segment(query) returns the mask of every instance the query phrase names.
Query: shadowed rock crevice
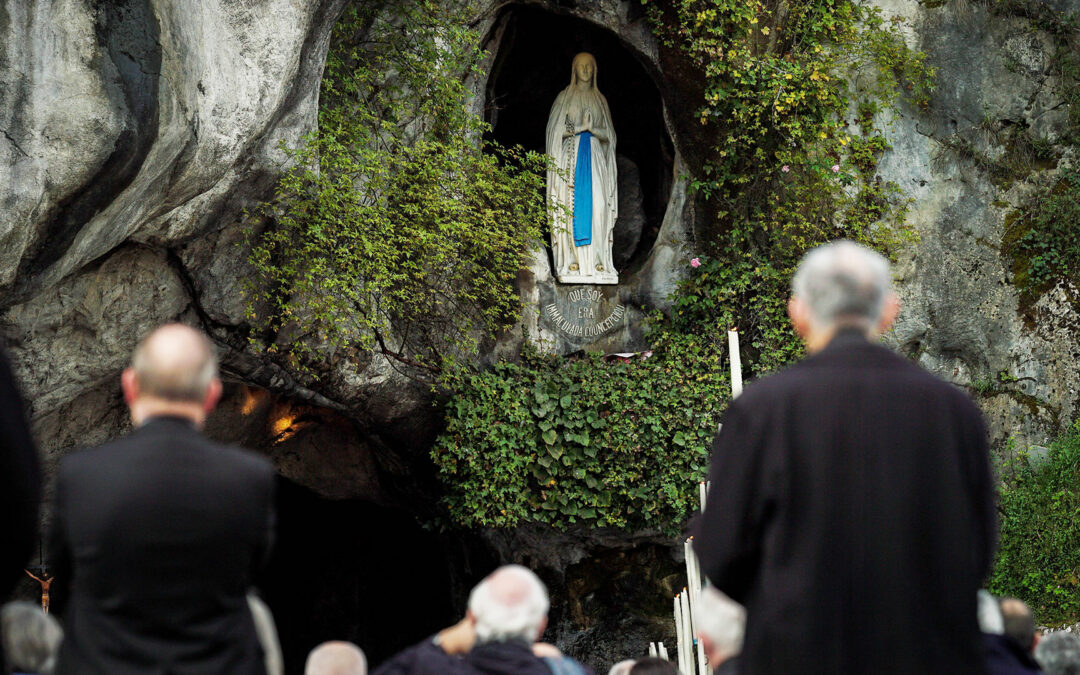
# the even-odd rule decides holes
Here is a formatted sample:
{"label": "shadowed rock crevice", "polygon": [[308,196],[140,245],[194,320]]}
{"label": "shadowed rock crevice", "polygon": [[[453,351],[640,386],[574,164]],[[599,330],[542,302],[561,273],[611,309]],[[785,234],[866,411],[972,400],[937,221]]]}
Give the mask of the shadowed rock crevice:
{"label": "shadowed rock crevice", "polygon": [[95,27],[98,41],[108,59],[102,59],[99,64],[106,91],[115,109],[127,111],[124,126],[116,140],[114,149],[97,172],[82,189],[57,206],[56,212],[47,226],[37,251],[23,261],[19,276],[22,286],[32,285],[35,277],[64,254],[83,226],[127,187],[136,176],[157,137],[158,127],[158,82],[161,66],[161,49],[158,23],[149,0],[123,3],[106,2],[98,5]]}
{"label": "shadowed rock crevice", "polygon": [[288,673],[301,673],[308,651],[329,639],[348,640],[363,646],[372,668],[398,651],[460,620],[451,569],[457,566],[455,544],[421,528],[409,514],[357,500],[329,501],[286,480],[278,480],[278,505],[277,545],[266,572],[259,584],[277,622],[286,668]]}

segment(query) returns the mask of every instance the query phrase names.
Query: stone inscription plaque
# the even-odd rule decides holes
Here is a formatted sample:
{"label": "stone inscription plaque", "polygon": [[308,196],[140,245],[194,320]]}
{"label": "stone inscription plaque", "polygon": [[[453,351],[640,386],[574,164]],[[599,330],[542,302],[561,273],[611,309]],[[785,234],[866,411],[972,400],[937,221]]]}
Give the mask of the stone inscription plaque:
{"label": "stone inscription plaque", "polygon": [[544,305],[543,314],[552,328],[567,336],[582,339],[598,338],[621,324],[626,312],[625,306],[607,298],[605,293],[595,288],[576,288],[559,295]]}

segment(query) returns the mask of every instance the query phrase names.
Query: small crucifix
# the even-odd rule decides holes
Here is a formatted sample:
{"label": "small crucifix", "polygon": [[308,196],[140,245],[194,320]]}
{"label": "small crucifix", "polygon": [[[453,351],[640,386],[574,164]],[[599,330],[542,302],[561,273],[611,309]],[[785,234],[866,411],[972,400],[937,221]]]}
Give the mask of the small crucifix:
{"label": "small crucifix", "polygon": [[35,575],[27,569],[23,570],[29,577],[37,581],[41,586],[41,605],[44,613],[48,614],[50,602],[50,590],[51,584],[55,577],[49,576],[43,566],[38,566],[41,577]]}

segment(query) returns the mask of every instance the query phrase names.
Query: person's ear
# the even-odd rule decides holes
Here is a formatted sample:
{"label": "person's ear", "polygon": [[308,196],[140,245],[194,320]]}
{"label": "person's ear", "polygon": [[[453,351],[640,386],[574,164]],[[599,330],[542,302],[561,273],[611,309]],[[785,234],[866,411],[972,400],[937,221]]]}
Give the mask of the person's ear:
{"label": "person's ear", "polygon": [[805,302],[793,295],[789,300],[787,307],[788,315],[792,325],[795,331],[803,341],[807,339],[811,332],[811,326],[808,309]]}
{"label": "person's ear", "polygon": [[879,335],[883,334],[890,329],[898,316],[901,308],[901,304],[898,297],[895,293],[891,292],[886,297],[882,313],[876,328],[876,333]]}
{"label": "person's ear", "polygon": [[203,403],[203,409],[204,413],[209,414],[215,407],[219,401],[222,395],[223,387],[220,379],[214,378],[209,384]]}
{"label": "person's ear", "polygon": [[475,626],[476,622],[476,618],[473,612],[467,609],[466,613],[465,618],[469,623]]}
{"label": "person's ear", "polygon": [[546,629],[547,623],[547,617],[545,616],[541,621],[538,628],[537,639],[538,641],[542,637]]}
{"label": "person's ear", "polygon": [[122,372],[121,379],[121,385],[124,399],[126,404],[130,407],[138,396],[138,385],[136,375],[132,368],[127,368]]}
{"label": "person's ear", "polygon": [[698,633],[697,637],[700,642],[709,663],[710,668],[714,668],[719,665],[718,654],[715,653],[714,646],[711,640],[703,634]]}

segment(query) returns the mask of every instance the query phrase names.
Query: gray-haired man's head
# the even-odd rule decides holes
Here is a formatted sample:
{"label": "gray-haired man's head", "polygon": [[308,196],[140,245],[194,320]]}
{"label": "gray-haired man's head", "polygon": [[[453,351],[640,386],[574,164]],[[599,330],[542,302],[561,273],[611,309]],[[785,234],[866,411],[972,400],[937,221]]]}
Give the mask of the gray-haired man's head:
{"label": "gray-haired man's head", "polygon": [[549,603],[547,591],[544,585],[532,571],[519,565],[508,565],[499,568],[474,588],[469,598],[468,609],[475,622],[475,630],[478,643],[499,642],[518,640],[531,644],[537,640],[545,628]]}
{"label": "gray-haired man's head", "polygon": [[38,673],[42,675],[48,675],[53,672],[57,654],[63,633],[58,623],[53,617],[46,615],[38,605],[25,602],[13,602],[3,606],[0,612],[0,631],[3,641],[3,648],[12,672]]}
{"label": "gray-haired man's head", "polygon": [[715,588],[710,586],[703,589],[700,596],[697,624],[695,628],[705,650],[710,664],[717,665],[741,652],[746,622],[746,611],[742,606]]}
{"label": "gray-haired man's head", "polygon": [[804,256],[792,280],[792,298],[789,309],[793,323],[813,351],[815,340],[828,339],[838,328],[854,328],[868,335],[883,331],[892,321],[898,308],[892,288],[889,263],[883,256],[863,246],[847,240],[839,240],[813,249]]}
{"label": "gray-haired man's head", "polygon": [[1034,651],[1034,657],[1046,675],[1080,675],[1080,638],[1070,632],[1058,631],[1042,637]]}

